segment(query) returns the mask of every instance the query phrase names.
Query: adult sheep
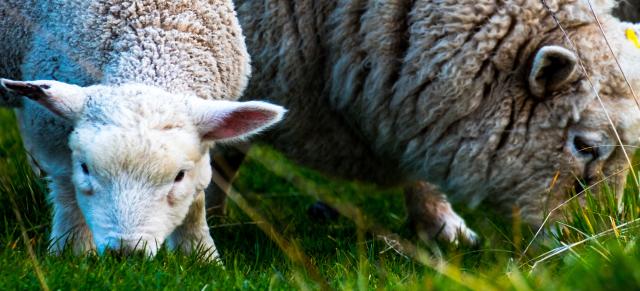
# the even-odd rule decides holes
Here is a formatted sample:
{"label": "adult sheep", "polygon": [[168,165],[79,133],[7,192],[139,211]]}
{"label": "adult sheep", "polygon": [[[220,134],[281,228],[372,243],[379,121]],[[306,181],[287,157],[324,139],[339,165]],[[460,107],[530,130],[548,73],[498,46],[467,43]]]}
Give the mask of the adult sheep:
{"label": "adult sheep", "polygon": [[53,209],[50,251],[58,252],[69,245],[76,253],[96,249],[101,253],[108,249],[134,250],[142,249],[152,256],[166,239],[171,247],[191,252],[198,248],[210,251],[210,259],[218,256],[206,222],[203,190],[210,182],[209,148],[216,142],[242,139],[279,120],[284,112],[281,107],[262,102],[231,102],[241,95],[250,73],[249,58],[231,1],[224,0],[142,1],[109,0],[77,1],[2,0],[0,7],[0,76],[37,81],[24,82],[2,79],[2,86],[9,90],[0,92],[4,105],[15,106],[25,147],[36,170],[47,175]]}
{"label": "adult sheep", "polygon": [[[586,0],[477,0],[454,1],[367,0],[329,1],[296,0],[276,1],[237,0],[236,4],[255,70],[245,96],[259,96],[279,102],[289,109],[288,117],[264,139],[296,161],[339,177],[369,181],[386,186],[404,185],[410,218],[421,234],[450,241],[475,242],[476,236],[453,210],[443,194],[474,206],[485,199],[507,213],[518,209],[524,221],[540,225],[544,212],[564,200],[567,189],[582,189],[575,177],[590,185],[605,176],[621,194],[628,161],[619,142],[633,149],[640,136],[640,112],[604,40]],[[621,61],[627,61],[640,55],[633,43],[624,38],[625,32],[609,14],[614,2],[591,0]],[[636,81],[640,75],[632,66],[624,64]],[[216,196],[209,203],[220,203]],[[600,93],[601,104],[593,91]],[[564,29],[575,46],[568,41]],[[603,106],[611,117],[611,125]]]}

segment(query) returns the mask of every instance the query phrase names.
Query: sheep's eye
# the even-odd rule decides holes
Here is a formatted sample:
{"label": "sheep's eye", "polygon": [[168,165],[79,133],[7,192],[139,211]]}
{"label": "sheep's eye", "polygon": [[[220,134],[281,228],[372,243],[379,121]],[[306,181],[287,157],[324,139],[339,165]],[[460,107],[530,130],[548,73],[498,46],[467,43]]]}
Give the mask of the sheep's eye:
{"label": "sheep's eye", "polygon": [[182,181],[185,175],[185,173],[183,169],[182,171],[180,171],[177,175],[174,180],[174,182],[178,182]]}
{"label": "sheep's eye", "polygon": [[85,163],[81,163],[81,167],[84,174],[88,175],[89,174],[89,170],[87,165]]}

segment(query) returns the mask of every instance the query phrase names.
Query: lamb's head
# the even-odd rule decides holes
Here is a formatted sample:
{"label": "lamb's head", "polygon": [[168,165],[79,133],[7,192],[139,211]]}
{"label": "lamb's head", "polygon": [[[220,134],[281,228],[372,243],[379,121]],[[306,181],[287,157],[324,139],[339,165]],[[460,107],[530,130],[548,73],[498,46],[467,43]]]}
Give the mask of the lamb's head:
{"label": "lamb's head", "polygon": [[182,96],[144,85],[100,86],[80,87],[54,81],[21,82],[2,80],[3,86],[40,103],[51,111],[73,122],[74,128],[69,139],[69,145],[72,155],[72,179],[76,189],[77,202],[92,233],[97,250],[101,253],[106,249],[143,249],[149,254],[154,254],[166,238],[183,222],[195,197],[207,187],[211,179],[212,173],[209,163],[209,150],[214,142],[226,142],[245,138],[273,124],[282,118],[284,108],[263,102],[239,102],[203,100],[192,96]]}

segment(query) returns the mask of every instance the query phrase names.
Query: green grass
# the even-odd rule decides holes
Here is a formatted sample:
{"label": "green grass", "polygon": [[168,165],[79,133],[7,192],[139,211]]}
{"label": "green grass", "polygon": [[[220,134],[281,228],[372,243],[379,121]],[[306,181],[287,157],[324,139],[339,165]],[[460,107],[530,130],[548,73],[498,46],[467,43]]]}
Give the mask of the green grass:
{"label": "green grass", "polygon": [[[243,289],[398,289],[402,290],[447,289],[502,289],[531,290],[615,289],[640,285],[640,248],[637,242],[638,226],[635,222],[640,212],[638,193],[630,184],[625,194],[623,207],[619,210],[610,190],[589,199],[583,208],[572,202],[562,212],[572,222],[544,230],[548,235],[536,239],[526,254],[522,253],[532,237],[532,230],[516,222],[503,219],[486,208],[464,214],[468,222],[484,239],[479,249],[462,248],[419,242],[406,226],[402,192],[398,189],[381,190],[369,185],[336,181],[290,163],[278,153],[264,146],[253,148],[234,185],[238,193],[228,205],[228,218],[211,218],[212,233],[224,261],[224,268],[200,261],[197,256],[170,252],[164,249],[154,258],[77,256],[67,253],[60,256],[49,256],[46,251],[50,222],[50,211],[45,198],[45,184],[33,176],[27,164],[13,115],[10,111],[2,110],[0,116],[2,127],[0,134],[0,290],[41,288],[38,273],[49,289],[179,289],[188,290]],[[318,198],[330,202],[346,215],[335,221],[322,223],[310,221],[305,211]],[[12,206],[16,202],[29,246],[25,245],[19,219]],[[557,252],[545,257],[551,249]],[[36,255],[30,258],[29,249]]]}

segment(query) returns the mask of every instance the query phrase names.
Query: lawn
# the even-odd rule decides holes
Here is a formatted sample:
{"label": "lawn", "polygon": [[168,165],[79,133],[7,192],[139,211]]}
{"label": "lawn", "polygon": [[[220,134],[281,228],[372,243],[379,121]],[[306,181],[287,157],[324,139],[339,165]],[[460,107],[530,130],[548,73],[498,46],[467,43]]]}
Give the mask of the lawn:
{"label": "lawn", "polygon": [[[54,257],[47,254],[47,243],[50,226],[50,211],[45,198],[45,184],[33,175],[26,161],[13,114],[7,110],[0,111],[0,239],[0,290],[25,289],[176,289],[191,290],[238,289],[247,290],[260,289],[387,289],[414,290],[437,289],[503,289],[532,290],[616,289],[640,286],[640,247],[637,243],[639,206],[637,188],[630,182],[620,210],[609,190],[595,197],[588,196],[588,204],[582,208],[571,202],[561,209],[568,219],[566,224],[547,227],[543,235],[533,236],[534,231],[514,220],[501,219],[487,207],[463,212],[470,226],[484,238],[480,247],[474,248],[456,247],[433,243],[421,243],[406,226],[401,189],[378,189],[374,186],[333,180],[293,164],[266,146],[254,147],[242,167],[228,206],[228,217],[211,217],[212,234],[223,259],[224,267],[199,260],[198,255],[188,255],[162,250],[153,260],[144,257],[74,256],[69,253]],[[318,221],[309,217],[306,211],[318,198],[335,206],[343,215],[336,220]]]}

